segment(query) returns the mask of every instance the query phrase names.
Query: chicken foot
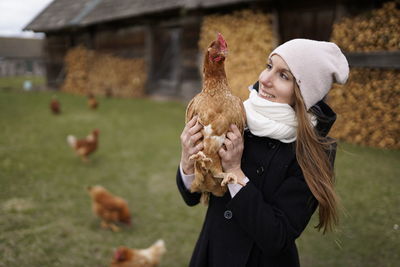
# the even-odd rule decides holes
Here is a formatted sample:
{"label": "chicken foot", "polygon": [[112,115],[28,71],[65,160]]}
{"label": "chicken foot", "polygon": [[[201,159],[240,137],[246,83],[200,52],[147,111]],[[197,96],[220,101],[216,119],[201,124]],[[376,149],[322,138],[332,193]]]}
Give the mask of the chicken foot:
{"label": "chicken foot", "polygon": [[111,223],[108,223],[104,221],[101,222],[101,227],[105,229],[110,229],[114,232],[119,232],[120,230],[121,229],[117,226]]}
{"label": "chicken foot", "polygon": [[236,175],[232,173],[221,173],[213,176],[215,177],[213,178],[218,178],[223,179],[221,183],[221,186],[224,186],[228,184],[239,184],[243,186],[247,185],[240,181],[238,181],[238,179]]}
{"label": "chicken foot", "polygon": [[197,164],[198,163],[199,163],[201,168],[206,170],[209,169],[209,168],[212,163],[212,159],[208,158],[204,153],[205,152],[200,151],[196,154],[192,155],[189,159],[191,160],[195,160]]}

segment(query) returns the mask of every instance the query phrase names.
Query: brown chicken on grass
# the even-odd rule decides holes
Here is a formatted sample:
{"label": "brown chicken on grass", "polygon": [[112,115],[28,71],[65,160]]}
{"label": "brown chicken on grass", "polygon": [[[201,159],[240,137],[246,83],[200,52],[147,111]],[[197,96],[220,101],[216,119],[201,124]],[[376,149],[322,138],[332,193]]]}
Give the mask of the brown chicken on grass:
{"label": "brown chicken on grass", "polygon": [[198,121],[203,127],[202,132],[204,149],[191,157],[195,162],[195,178],[191,188],[191,192],[202,192],[201,202],[207,205],[210,192],[216,196],[223,196],[227,190],[226,183],[237,183],[237,177],[233,174],[223,172],[220,158],[218,152],[223,144],[231,124],[235,124],[243,135],[246,120],[244,107],[240,98],[233,95],[228,85],[227,79],[224,66],[224,62],[227,55],[227,45],[222,35],[218,33],[217,39],[210,44],[207,50],[204,58],[203,75],[203,84],[202,91],[194,97],[188,105],[186,112],[186,123],[191,120],[194,116],[198,115]]}
{"label": "brown chicken on grass", "polygon": [[123,199],[110,193],[102,186],[97,185],[86,187],[92,200],[92,209],[93,213],[101,219],[101,227],[106,229],[110,229],[115,232],[121,230],[116,224],[122,223],[131,226],[131,217],[127,202]]}
{"label": "brown chicken on grass", "polygon": [[88,107],[91,109],[96,109],[98,106],[98,102],[95,97],[93,93],[89,93],[88,96],[88,101],[87,99]]}
{"label": "brown chicken on grass", "polygon": [[56,115],[61,113],[61,109],[60,105],[61,106],[59,101],[58,100],[56,96],[53,96],[51,101],[50,104],[50,108],[53,114],[57,114]]}
{"label": "brown chicken on grass", "polygon": [[76,153],[76,154],[80,156],[83,162],[88,162],[89,160],[88,156],[97,150],[98,144],[99,129],[95,129],[86,138],[82,139],[77,139],[75,136],[71,135],[68,136],[67,139],[68,144],[73,148]]}
{"label": "brown chicken on grass", "polygon": [[153,245],[146,249],[132,249],[125,247],[120,247],[115,251],[113,259],[110,267],[155,267],[160,264],[161,258],[166,251],[165,244],[163,240],[157,240]]}

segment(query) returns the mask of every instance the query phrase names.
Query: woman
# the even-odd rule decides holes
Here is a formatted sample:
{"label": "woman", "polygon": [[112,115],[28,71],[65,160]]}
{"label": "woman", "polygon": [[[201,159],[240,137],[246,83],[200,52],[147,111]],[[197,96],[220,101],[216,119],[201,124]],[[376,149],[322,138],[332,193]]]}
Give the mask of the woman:
{"label": "woman", "polygon": [[[249,99],[244,102],[248,127],[243,136],[233,125],[219,153],[224,171],[234,173],[244,185],[228,184],[229,192],[222,197],[211,196],[204,224],[190,263],[190,267],[261,266],[299,266],[299,259],[295,242],[305,228],[317,207],[319,214],[319,224],[315,227],[324,231],[331,229],[338,222],[337,199],[333,184],[333,163],[335,154],[334,143],[326,137],[337,115],[322,101],[329,91],[333,82],[344,83],[347,79],[349,71],[347,60],[338,47],[334,43],[302,39],[294,39],[279,46],[269,56],[266,68],[260,75],[257,83],[251,87]],[[182,149],[181,163],[177,175],[177,184],[184,201],[190,206],[199,204],[200,193],[191,193],[188,189],[194,179],[193,164],[188,158],[202,149],[202,144],[192,145],[202,138],[201,127],[194,117],[185,127],[181,135]]]}

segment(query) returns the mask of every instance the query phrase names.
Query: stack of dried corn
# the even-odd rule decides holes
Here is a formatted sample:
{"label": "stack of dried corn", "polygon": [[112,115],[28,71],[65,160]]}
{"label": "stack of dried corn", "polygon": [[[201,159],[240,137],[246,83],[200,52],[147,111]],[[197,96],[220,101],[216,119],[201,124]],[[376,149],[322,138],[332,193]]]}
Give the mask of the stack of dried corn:
{"label": "stack of dried corn", "polygon": [[377,70],[358,68],[352,69],[350,78],[345,86],[335,86],[331,91],[329,101],[334,109],[338,114],[338,119],[333,128],[332,136],[353,143],[383,148],[400,148],[400,115],[399,111],[400,87],[400,71]]}
{"label": "stack of dried corn", "polygon": [[[348,82],[345,86],[337,86],[331,91],[329,101],[338,114],[338,120],[333,129],[332,136],[349,142],[383,148],[400,149],[400,115],[399,111],[400,85],[400,70],[360,68],[352,68]],[[332,41],[336,43],[346,52],[389,51],[399,50],[400,40],[400,34],[397,28],[400,23],[400,10],[396,8],[395,2],[384,4],[382,9],[372,11],[354,18],[347,18],[335,25],[332,36]]]}
{"label": "stack of dried corn", "polygon": [[249,93],[247,87],[258,79],[258,75],[265,67],[267,60],[269,54],[277,44],[277,38],[272,28],[273,23],[273,19],[272,15],[259,12],[254,12],[250,10],[243,10],[225,15],[214,15],[206,16],[202,23],[199,45],[200,51],[205,51],[210,42],[216,39],[217,32],[221,32],[228,44],[229,54],[226,60],[226,71],[229,83],[233,93],[244,100],[248,98]]}
{"label": "stack of dried corn", "polygon": [[88,77],[93,59],[94,53],[88,50],[81,46],[78,46],[68,51],[65,58],[66,73],[67,73],[62,89],[64,91],[77,94],[87,94],[87,85]]}
{"label": "stack of dried corn", "polygon": [[143,95],[144,91],[144,86],[146,79],[144,59],[128,59],[118,58],[110,55],[100,54],[93,63],[91,72],[88,77],[88,86],[96,95],[104,95],[107,91],[111,91],[113,96],[126,97],[139,97]]}
{"label": "stack of dried corn", "polygon": [[62,90],[68,92],[82,94],[86,94],[89,92],[99,95],[111,94],[120,97],[138,97],[144,95],[144,85],[146,81],[145,63],[143,59],[125,59],[102,53],[90,51],[82,47],[77,47],[70,50],[66,55],[67,75]]}
{"label": "stack of dried corn", "polygon": [[400,49],[400,33],[398,29],[400,24],[400,11],[396,6],[396,2],[388,2],[380,9],[373,10],[369,12],[355,17],[345,18],[340,22],[334,25],[331,39],[343,49],[347,52],[358,52],[381,51],[395,51]]}

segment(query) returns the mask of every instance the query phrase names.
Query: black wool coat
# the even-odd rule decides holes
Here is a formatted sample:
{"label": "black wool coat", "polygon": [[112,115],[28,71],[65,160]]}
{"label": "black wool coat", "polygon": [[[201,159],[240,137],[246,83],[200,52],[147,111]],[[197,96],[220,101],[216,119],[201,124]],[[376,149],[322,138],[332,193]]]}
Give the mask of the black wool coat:
{"label": "black wool coat", "polygon": [[[299,258],[295,242],[307,225],[318,204],[306,183],[295,154],[295,143],[285,143],[265,137],[259,137],[246,130],[244,134],[244,148],[241,165],[243,171],[250,181],[232,199],[229,190],[222,198],[211,195],[204,223],[190,262],[190,267],[250,267],[273,266],[286,267],[299,266]],[[337,116],[325,102],[320,101],[313,108],[318,114],[317,130],[322,136],[326,136]],[[185,188],[178,168],[177,177],[177,185],[185,203],[190,206],[198,205],[201,194],[197,193],[192,193]],[[335,156],[334,147],[329,153],[332,164]]]}

